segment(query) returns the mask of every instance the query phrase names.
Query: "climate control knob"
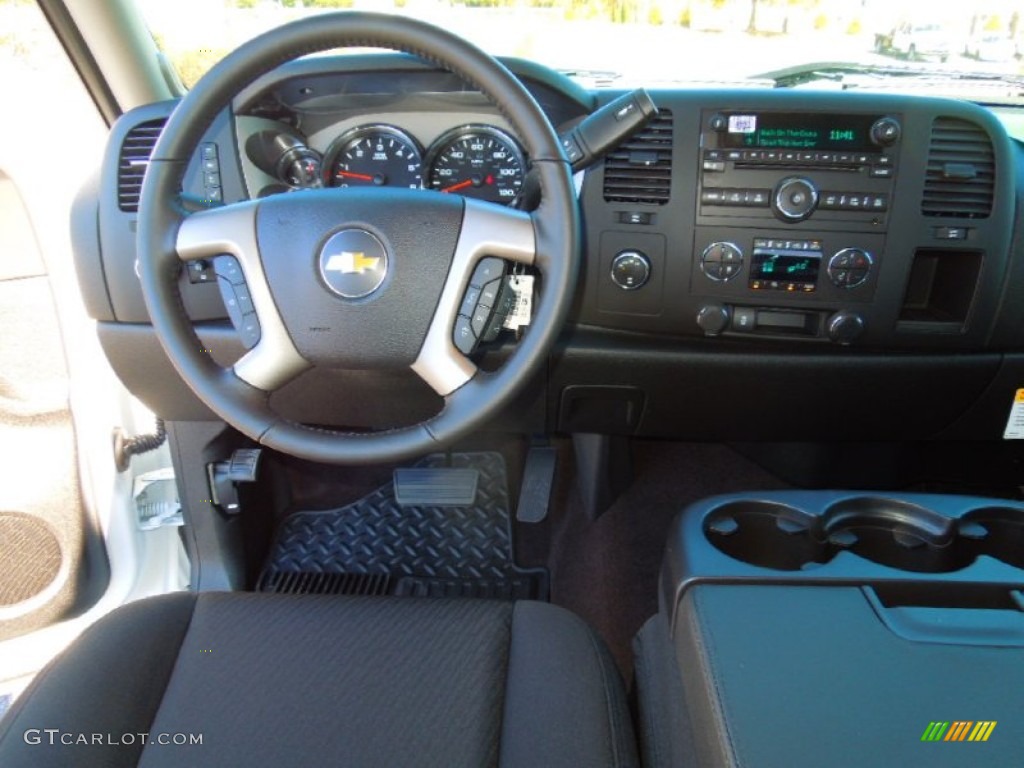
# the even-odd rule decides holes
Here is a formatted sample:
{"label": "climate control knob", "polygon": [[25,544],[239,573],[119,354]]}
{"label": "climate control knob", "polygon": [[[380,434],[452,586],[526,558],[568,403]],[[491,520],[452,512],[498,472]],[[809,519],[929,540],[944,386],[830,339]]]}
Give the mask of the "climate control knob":
{"label": "climate control knob", "polygon": [[802,177],[787,177],[779,182],[775,189],[772,201],[772,207],[778,218],[788,222],[797,222],[808,218],[814,211],[818,203],[819,196],[817,187],[809,179]]}
{"label": "climate control knob", "polygon": [[730,313],[727,306],[717,303],[708,303],[701,306],[698,311],[696,319],[698,325],[704,332],[707,336],[716,336],[722,333],[728,327],[730,320]]}
{"label": "climate control knob", "polygon": [[832,315],[827,321],[826,328],[830,340],[843,345],[849,345],[863,334],[866,326],[864,318],[860,315],[854,312],[843,310]]}
{"label": "climate control knob", "polygon": [[628,291],[637,290],[647,283],[651,272],[651,264],[649,259],[643,252],[635,250],[626,250],[617,254],[612,261],[610,276],[612,281],[620,288]]}

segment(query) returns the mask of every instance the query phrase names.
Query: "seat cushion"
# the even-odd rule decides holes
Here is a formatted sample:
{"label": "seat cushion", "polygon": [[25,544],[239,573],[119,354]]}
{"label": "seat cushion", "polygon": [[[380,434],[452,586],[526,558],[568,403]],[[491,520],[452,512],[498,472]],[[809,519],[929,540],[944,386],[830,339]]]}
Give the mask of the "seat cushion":
{"label": "seat cushion", "polygon": [[0,764],[7,766],[268,766],[326,764],[352,766],[634,766],[637,759],[621,681],[601,642],[581,620],[561,609],[543,603],[212,593],[179,593],[129,604],[97,623],[41,674],[0,723]]}

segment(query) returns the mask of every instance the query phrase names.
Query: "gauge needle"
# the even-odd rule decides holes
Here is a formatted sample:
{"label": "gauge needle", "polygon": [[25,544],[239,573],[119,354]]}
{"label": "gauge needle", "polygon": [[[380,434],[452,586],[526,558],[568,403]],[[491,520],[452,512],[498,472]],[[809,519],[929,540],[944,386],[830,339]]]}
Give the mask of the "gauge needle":
{"label": "gauge needle", "polygon": [[440,192],[447,193],[457,191],[464,188],[471,186],[474,182],[470,179],[463,181],[458,183],[447,187],[441,188]]}
{"label": "gauge needle", "polygon": [[368,175],[344,171],[337,171],[336,174],[338,177],[351,178],[359,180],[368,181],[373,181],[375,177]]}

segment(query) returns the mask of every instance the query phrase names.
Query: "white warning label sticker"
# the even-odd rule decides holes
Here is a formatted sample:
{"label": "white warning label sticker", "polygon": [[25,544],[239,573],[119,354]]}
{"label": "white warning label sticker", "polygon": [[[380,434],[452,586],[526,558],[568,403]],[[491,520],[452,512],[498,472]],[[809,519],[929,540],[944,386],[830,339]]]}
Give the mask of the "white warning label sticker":
{"label": "white warning label sticker", "polygon": [[1024,389],[1018,389],[1016,392],[1013,405],[1010,411],[1005,432],[1004,433],[1004,439],[1024,439]]}

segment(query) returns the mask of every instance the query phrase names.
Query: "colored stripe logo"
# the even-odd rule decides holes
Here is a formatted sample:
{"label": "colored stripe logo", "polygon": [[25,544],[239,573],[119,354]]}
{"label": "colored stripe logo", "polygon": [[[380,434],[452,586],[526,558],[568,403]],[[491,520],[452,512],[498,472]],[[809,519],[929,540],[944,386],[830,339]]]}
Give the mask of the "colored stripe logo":
{"label": "colored stripe logo", "polygon": [[970,741],[975,742],[988,741],[998,721],[932,721],[925,730],[920,740],[924,742],[935,742],[939,741],[956,742]]}

